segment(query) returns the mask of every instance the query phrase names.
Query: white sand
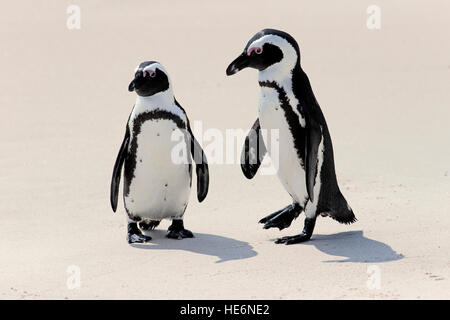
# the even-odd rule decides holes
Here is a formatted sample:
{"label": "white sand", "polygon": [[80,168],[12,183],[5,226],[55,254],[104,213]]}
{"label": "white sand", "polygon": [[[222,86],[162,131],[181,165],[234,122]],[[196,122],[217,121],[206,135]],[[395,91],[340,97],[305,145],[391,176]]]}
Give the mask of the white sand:
{"label": "white sand", "polygon": [[[450,96],[449,1],[376,1],[383,13],[381,30],[366,29],[368,1],[289,1],[282,5],[277,1],[213,2],[170,1],[172,6],[141,1],[126,5],[108,1],[75,1],[81,8],[81,30],[66,29],[66,3],[57,1],[16,1],[3,4],[0,13],[1,60],[0,179],[0,298],[40,299],[45,298],[208,299],[249,298],[271,299],[450,298]],[[298,234],[303,226],[303,215],[287,230],[263,230],[257,220],[289,203],[289,198],[275,176],[258,176],[250,181],[244,178],[238,165],[212,165],[209,196],[201,205],[192,193],[184,224],[195,233],[197,238],[177,241],[164,238],[169,222],[163,222],[153,235],[154,241],[147,246],[131,247],[125,242],[125,215],[121,198],[118,213],[113,214],[109,205],[109,184],[113,165],[135,97],[126,90],[138,61],[157,59],[169,70],[176,96],[192,120],[203,120],[204,129],[250,128],[257,115],[257,86],[255,70],[247,70],[227,79],[224,68],[241,52],[250,36],[266,26],[290,32],[300,43],[303,65],[327,119],[333,139],[338,178],[343,193],[356,213],[358,222],[350,226],[341,225],[328,218],[319,218],[312,241],[294,246],[275,245],[272,240],[278,236]],[[66,287],[68,266],[77,265],[81,272],[81,287],[71,290]],[[370,266],[379,266],[381,287],[373,290],[366,285]]]}

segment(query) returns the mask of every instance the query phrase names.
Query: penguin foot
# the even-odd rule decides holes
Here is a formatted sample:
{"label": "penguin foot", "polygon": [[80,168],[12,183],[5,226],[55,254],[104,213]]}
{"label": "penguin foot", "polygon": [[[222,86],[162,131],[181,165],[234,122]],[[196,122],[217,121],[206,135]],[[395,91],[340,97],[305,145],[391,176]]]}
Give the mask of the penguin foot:
{"label": "penguin foot", "polygon": [[136,243],[144,243],[150,241],[152,238],[143,234],[142,233],[138,228],[137,223],[133,222],[129,223],[128,224],[128,229],[127,236],[126,238],[129,244]]}
{"label": "penguin foot", "polygon": [[267,216],[258,222],[264,224],[263,229],[275,228],[279,228],[279,230],[285,229],[290,226],[293,220],[301,213],[301,206],[295,203]]}
{"label": "penguin foot", "polygon": [[292,206],[293,205],[289,205],[284,208],[273,213],[268,215],[260,220],[259,219],[259,223],[265,224],[265,223],[273,218],[278,215],[285,210],[286,210]]}
{"label": "penguin foot", "polygon": [[274,242],[277,244],[284,244],[288,245],[303,242],[308,241],[311,237],[311,235],[308,235],[304,233],[300,233],[302,234],[291,236],[287,236],[280,238],[279,238]]}
{"label": "penguin foot", "polygon": [[150,236],[146,236],[142,234],[127,234],[127,240],[129,244],[136,243],[144,243],[150,241],[152,238]]}
{"label": "penguin foot", "polygon": [[174,219],[171,226],[168,229],[168,234],[165,236],[168,238],[180,240],[186,238],[193,238],[194,236],[192,232],[191,231],[184,228],[183,220],[176,220]]}
{"label": "penguin foot", "polygon": [[184,230],[176,231],[169,231],[167,235],[166,236],[167,238],[180,240],[186,238],[193,238],[194,236],[192,232],[186,229],[182,229]]}
{"label": "penguin foot", "polygon": [[288,245],[307,241],[311,238],[315,225],[316,219],[315,217],[313,218],[306,218],[304,224],[304,228],[301,234],[292,236],[288,236],[280,238],[279,238],[274,242],[277,244],[284,244]]}

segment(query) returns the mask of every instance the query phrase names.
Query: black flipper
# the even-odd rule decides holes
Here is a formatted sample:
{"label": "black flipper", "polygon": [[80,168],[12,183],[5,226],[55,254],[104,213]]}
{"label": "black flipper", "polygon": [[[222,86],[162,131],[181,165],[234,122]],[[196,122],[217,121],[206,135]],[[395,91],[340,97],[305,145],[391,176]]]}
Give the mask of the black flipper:
{"label": "black flipper", "polygon": [[116,159],[113,171],[110,190],[110,200],[112,209],[115,213],[117,208],[118,202],[118,198],[120,182],[122,169],[123,165],[127,152],[130,139],[130,132],[127,124],[126,132],[121,146]]}
{"label": "black flipper", "polygon": [[202,148],[196,139],[192,132],[188,121],[187,127],[190,135],[191,145],[191,153],[194,160],[196,164],[197,186],[197,197],[199,202],[202,202],[206,197],[208,192],[209,184],[209,170],[206,156]]}
{"label": "black flipper", "polygon": [[248,134],[245,140],[243,148],[241,155],[241,168],[245,177],[249,179],[253,178],[257,172],[267,152],[260,129],[259,117],[253,125]]}
{"label": "black flipper", "polygon": [[185,111],[175,98],[176,105],[183,111],[186,116],[187,122],[187,129],[191,145],[191,154],[196,164],[197,186],[197,197],[199,202],[202,202],[206,197],[208,192],[209,186],[209,172],[207,160],[206,156],[201,146],[198,142],[193,134],[191,129],[189,120]]}
{"label": "black flipper", "polygon": [[315,201],[314,200],[314,186],[317,172],[318,156],[318,149],[322,138],[322,134],[320,126],[312,117],[307,115],[306,118],[306,136],[305,134],[306,141],[305,145],[306,151],[305,157],[306,183],[307,191],[311,202]]}

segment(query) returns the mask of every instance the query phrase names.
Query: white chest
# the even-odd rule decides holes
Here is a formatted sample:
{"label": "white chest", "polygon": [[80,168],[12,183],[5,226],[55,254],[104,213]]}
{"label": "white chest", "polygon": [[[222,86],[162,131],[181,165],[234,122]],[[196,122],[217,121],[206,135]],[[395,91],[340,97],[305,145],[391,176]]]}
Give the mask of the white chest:
{"label": "white chest", "polygon": [[135,163],[134,173],[130,182],[128,195],[124,199],[128,211],[139,217],[159,220],[170,217],[176,217],[183,213],[189,198],[191,182],[191,175],[189,169],[191,157],[186,145],[185,135],[173,120],[162,118],[149,119],[141,123],[135,119],[140,119],[132,114],[130,121],[130,130],[132,134],[129,151],[130,155],[134,153]]}
{"label": "white chest", "polygon": [[279,95],[275,89],[267,87],[262,87],[260,92],[259,113],[259,118],[264,141],[271,159],[271,161],[277,172],[279,178],[284,187],[294,200],[301,204],[303,204],[307,196],[305,174],[304,170],[301,165],[301,160],[298,156],[294,143],[293,134],[287,121],[285,112],[280,104]]}

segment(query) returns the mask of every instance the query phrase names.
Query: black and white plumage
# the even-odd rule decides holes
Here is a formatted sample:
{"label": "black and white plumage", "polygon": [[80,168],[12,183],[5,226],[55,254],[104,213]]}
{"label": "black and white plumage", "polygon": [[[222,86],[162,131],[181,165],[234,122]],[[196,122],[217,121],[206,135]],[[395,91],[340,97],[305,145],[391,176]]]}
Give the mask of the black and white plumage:
{"label": "black and white plumage", "polygon": [[186,112],[175,99],[167,72],[162,65],[154,61],[142,62],[136,69],[135,76],[129,86],[129,91],[137,92],[137,99],[126,125],[126,132],[115,163],[112,177],[110,198],[113,211],[117,209],[119,189],[122,167],[124,167],[124,185],[123,192],[124,204],[128,217],[128,228],[127,239],[129,243],[146,242],[152,239],[141,231],[153,230],[162,219],[172,219],[172,224],[169,228],[168,237],[180,239],[194,236],[191,231],[184,229],[183,216],[188,203],[192,182],[192,157],[196,163],[197,185],[197,197],[200,202],[204,200],[208,192],[209,178],[207,159],[201,147],[193,135]]}
{"label": "black and white plumage", "polygon": [[[241,55],[232,62],[227,69],[227,75],[231,75],[247,67],[256,68],[258,72],[260,91],[259,116],[246,139],[243,150],[241,166],[245,176],[250,179],[255,175],[267,151],[275,165],[280,181],[293,200],[292,204],[262,219],[265,229],[276,227],[281,230],[289,226],[293,220],[304,210],[306,215],[304,228],[301,234],[277,239],[276,243],[290,244],[309,240],[313,232],[317,215],[329,216],[341,223],[353,223],[356,219],[352,210],[340,191],[336,179],[332,142],[324,116],[316,99],[307,76],[300,66],[300,51],[297,43],[293,37],[282,31],[271,29],[264,29],[251,38]],[[267,141],[266,135],[261,134],[261,129],[278,130],[279,142],[276,148]]]}

